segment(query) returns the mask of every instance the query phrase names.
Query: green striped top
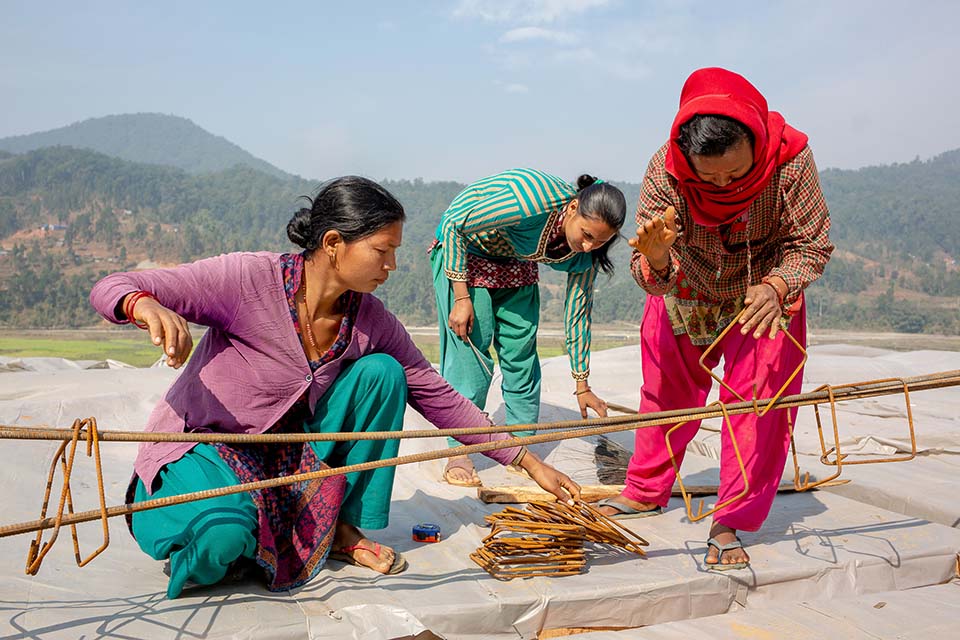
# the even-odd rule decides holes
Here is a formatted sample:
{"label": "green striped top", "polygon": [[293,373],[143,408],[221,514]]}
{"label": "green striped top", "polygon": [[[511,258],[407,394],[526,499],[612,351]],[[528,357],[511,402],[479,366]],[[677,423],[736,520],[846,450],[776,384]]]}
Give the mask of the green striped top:
{"label": "green striped top", "polygon": [[442,246],[444,272],[453,281],[467,281],[467,253],[489,258],[509,257],[547,264],[554,269],[567,272],[564,323],[566,343],[572,374],[575,379],[586,379],[589,374],[589,362],[591,314],[596,271],[589,253],[570,252],[559,258],[547,258],[546,252],[549,235],[563,209],[577,195],[576,187],[557,177],[534,169],[514,169],[482,179],[470,185],[455,198],[443,215],[435,236]]}

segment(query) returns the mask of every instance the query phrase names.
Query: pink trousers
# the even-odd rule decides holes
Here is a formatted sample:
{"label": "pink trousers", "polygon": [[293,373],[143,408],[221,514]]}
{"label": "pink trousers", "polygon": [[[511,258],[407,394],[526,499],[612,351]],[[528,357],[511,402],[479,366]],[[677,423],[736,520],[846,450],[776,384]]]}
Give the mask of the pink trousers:
{"label": "pink trousers", "polygon": [[[674,335],[662,297],[650,296],[646,300],[641,329],[641,351],[643,382],[640,392],[640,413],[703,406],[714,381],[697,363],[706,347],[694,346],[686,335]],[[796,417],[795,409],[773,410],[761,419],[752,414],[730,416],[748,479],[749,491],[745,496],[714,514],[714,521],[737,530],[757,531],[769,512],[780,481],[789,447],[788,410]],[[765,335],[759,339],[741,335],[738,327],[734,327],[703,363],[713,369],[723,356],[723,381],[747,400],[751,399],[755,383],[758,398],[772,397],[801,362],[802,354],[781,331],[773,341]],[[652,502],[666,506],[675,480],[675,474],[663,436],[671,425],[636,430],[635,450],[628,466],[624,497],[639,502]],[[723,425],[721,440],[720,483],[718,503],[737,495],[743,490],[743,481],[726,425]],[[670,442],[680,464],[686,447],[699,428],[700,421],[691,421],[673,433]],[[790,334],[806,348],[805,303],[790,323]],[[802,382],[802,370],[784,391],[784,395],[800,393]],[[737,398],[721,387],[720,400],[726,403],[738,402]]]}

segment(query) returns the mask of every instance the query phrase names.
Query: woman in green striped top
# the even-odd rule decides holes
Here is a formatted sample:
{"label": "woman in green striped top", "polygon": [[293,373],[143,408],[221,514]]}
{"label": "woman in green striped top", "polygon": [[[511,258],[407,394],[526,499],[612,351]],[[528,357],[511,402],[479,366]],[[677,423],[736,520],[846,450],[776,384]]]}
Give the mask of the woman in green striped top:
{"label": "woman in green striped top", "polygon": [[[593,393],[588,385],[591,313],[594,283],[598,271],[613,272],[607,252],[624,222],[626,207],[622,191],[589,175],[580,176],[576,186],[549,174],[531,169],[515,169],[478,180],[457,196],[442,217],[430,252],[440,327],[440,372],[454,388],[483,410],[494,370],[490,349],[495,349],[500,364],[507,425],[536,423],[539,415],[541,377],[536,340],[539,318],[538,262],[567,273],[564,322],[567,349],[581,416],[586,417],[588,408],[605,417],[607,404]],[[480,482],[468,457],[451,459],[443,475],[447,483],[474,487]],[[517,431],[517,435],[529,435],[531,431]]]}

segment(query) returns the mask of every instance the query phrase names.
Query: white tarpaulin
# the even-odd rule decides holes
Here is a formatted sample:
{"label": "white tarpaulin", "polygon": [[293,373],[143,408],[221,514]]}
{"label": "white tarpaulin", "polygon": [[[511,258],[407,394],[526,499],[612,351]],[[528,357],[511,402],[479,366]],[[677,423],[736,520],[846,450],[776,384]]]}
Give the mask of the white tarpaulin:
{"label": "white tarpaulin", "polygon": [[[921,519],[902,505],[939,502],[939,521],[960,517],[953,486],[935,481],[915,462],[850,469],[849,477],[864,469],[890,479],[890,494],[882,506],[823,491],[779,496],[762,531],[742,536],[753,558],[750,570],[719,574],[705,571],[702,562],[709,522],[689,523],[679,499],[660,517],[632,521],[631,527],[650,542],[646,558],[632,557],[602,548],[590,549],[587,572],[578,576],[497,582],[467,559],[486,533],[482,517],[503,507],[479,503],[473,490],[439,483],[441,462],[427,462],[398,469],[390,527],[371,536],[403,552],[411,567],[397,576],[383,576],[332,561],[311,583],[289,593],[270,593],[254,579],[233,585],[191,590],[175,601],[165,600],[166,579],[159,564],[139,551],[120,520],[112,521],[110,547],[86,568],[76,568],[66,529],[35,578],[22,574],[29,536],[0,538],[0,638],[290,638],[387,640],[430,630],[446,638],[534,638],[543,629],[655,625],[740,611],[746,614],[811,602],[819,603],[947,583],[955,576],[960,530]],[[38,371],[11,371],[0,374],[0,424],[69,426],[76,417],[96,416],[101,429],[137,429],[177,373],[169,369],[101,370],[55,368]],[[804,388],[897,375],[916,375],[955,367],[956,354],[907,353],[822,347],[812,349]],[[54,443],[0,441],[0,481],[5,491],[0,525],[36,519]],[[920,441],[929,448],[923,462],[938,461],[952,470],[950,450],[960,443],[955,426],[960,388],[912,395]],[[607,400],[636,406],[640,377],[636,346],[593,354],[591,385]],[[545,361],[542,420],[578,418],[565,357]],[[102,446],[108,505],[122,504],[136,445],[105,442]],[[896,397],[867,408],[850,409],[851,438],[895,438],[885,427],[888,413],[896,415]],[[541,446],[540,453],[586,482],[590,448],[572,442]],[[77,461],[72,485],[77,511],[96,507],[95,478],[88,459]],[[710,431],[700,441],[706,456],[690,455],[683,473],[715,477]],[[411,526],[420,522],[440,523],[445,538],[438,545],[412,542]],[[515,476],[482,460],[478,464],[486,484],[518,484]],[[98,523],[81,526],[81,552],[88,553],[100,543]],[[401,454],[445,446],[443,439],[403,441]],[[423,428],[424,419],[409,410],[406,429]],[[956,604],[954,585],[942,596]],[[615,440],[629,448],[630,435]],[[492,413],[502,421],[502,407]]]}

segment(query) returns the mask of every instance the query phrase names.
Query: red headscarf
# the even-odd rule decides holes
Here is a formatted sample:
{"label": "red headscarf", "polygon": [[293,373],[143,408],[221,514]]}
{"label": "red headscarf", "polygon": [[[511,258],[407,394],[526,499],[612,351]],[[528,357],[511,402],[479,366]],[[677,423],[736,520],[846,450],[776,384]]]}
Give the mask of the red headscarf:
{"label": "red headscarf", "polygon": [[[703,68],[692,73],[682,88],[679,111],[672,125],[669,144],[665,159],[665,170],[679,180],[681,193],[687,202],[694,221],[704,226],[717,226],[731,222],[744,212],[768,184],[774,172],[778,167],[794,158],[807,144],[808,136],[786,124],[780,113],[768,110],[766,100],[758,90],[742,76],[721,68]],[[753,166],[746,175],[721,188],[700,179],[677,144],[680,127],[696,115],[709,115],[729,116],[746,126],[753,133]]]}

